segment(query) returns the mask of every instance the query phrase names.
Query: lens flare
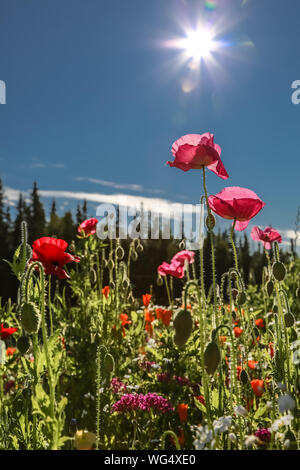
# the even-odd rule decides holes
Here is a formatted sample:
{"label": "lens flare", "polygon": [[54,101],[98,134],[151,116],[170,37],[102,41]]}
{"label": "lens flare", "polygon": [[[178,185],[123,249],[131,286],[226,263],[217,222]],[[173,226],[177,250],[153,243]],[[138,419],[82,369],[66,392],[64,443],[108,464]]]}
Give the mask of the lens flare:
{"label": "lens flare", "polygon": [[199,29],[198,30],[190,32],[186,39],[181,40],[181,47],[186,51],[188,55],[194,59],[198,60],[198,59],[207,57],[212,50],[213,50],[215,45],[211,33],[207,31]]}

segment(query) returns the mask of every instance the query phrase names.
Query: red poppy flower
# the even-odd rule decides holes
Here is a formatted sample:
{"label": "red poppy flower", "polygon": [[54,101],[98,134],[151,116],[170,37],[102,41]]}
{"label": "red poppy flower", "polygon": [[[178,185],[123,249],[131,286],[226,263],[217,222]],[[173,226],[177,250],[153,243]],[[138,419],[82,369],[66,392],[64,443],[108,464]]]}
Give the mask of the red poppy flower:
{"label": "red poppy flower", "polygon": [[269,353],[271,358],[275,357],[274,356],[274,352],[273,343],[271,342],[269,342]]}
{"label": "red poppy flower", "polygon": [[205,406],[206,406],[206,404],[205,399],[203,395],[198,395],[200,396],[195,396],[195,397],[199,402]]}
{"label": "red poppy flower", "polygon": [[63,268],[64,265],[71,262],[79,262],[80,260],[79,256],[74,256],[69,253],[64,252],[68,246],[67,242],[63,240],[50,237],[44,237],[34,241],[32,248],[32,257],[33,261],[40,261],[43,265],[46,274],[50,275],[51,274],[57,275],[61,279],[65,279],[70,278],[66,272]]}
{"label": "red poppy flower", "polygon": [[253,391],[257,397],[259,397],[263,394],[264,390],[264,382],[263,380],[255,379],[251,381],[251,386]]}
{"label": "red poppy flower", "polygon": [[147,308],[148,307],[151,300],[152,296],[151,294],[144,294],[142,297],[144,306]]}
{"label": "red poppy flower", "polygon": [[250,360],[248,360],[248,367],[253,370],[256,369],[257,364],[258,366],[258,361]]}
{"label": "red poppy flower", "polygon": [[253,228],[251,232],[251,236],[253,240],[260,241],[263,243],[264,247],[267,251],[271,249],[271,245],[275,240],[279,243],[283,242],[282,241],[282,238],[279,232],[275,230],[271,227],[266,227],[264,231],[262,230],[257,226],[253,227]]}
{"label": "red poppy flower", "polygon": [[17,331],[18,331],[18,328],[14,328],[8,327],[10,328],[4,328],[2,322],[1,327],[1,340],[5,340],[6,339],[11,335]]}
{"label": "red poppy flower", "polygon": [[16,352],[16,348],[10,347],[9,346],[6,350],[6,356],[14,356],[12,355]]}
{"label": "red poppy flower", "polygon": [[105,286],[102,290],[102,294],[107,298],[108,297],[110,292],[110,288],[109,286]]}
{"label": "red poppy flower", "polygon": [[178,404],[177,406],[177,410],[179,417],[180,421],[183,422],[187,421],[188,409],[188,405],[186,404]]}
{"label": "red poppy flower", "polygon": [[234,330],[234,334],[237,339],[243,332],[243,329],[239,327],[235,327]]}
{"label": "red poppy flower", "polygon": [[155,318],[151,311],[149,310],[145,310],[145,321],[149,323],[152,323],[155,319]]}
{"label": "red poppy flower", "polygon": [[156,308],[156,313],[157,319],[160,319],[165,326],[168,326],[170,323],[171,318],[173,313],[172,310],[169,310],[161,308]]}
{"label": "red poppy flower", "polygon": [[78,231],[81,235],[82,233],[83,232],[85,236],[89,236],[96,233],[96,226],[98,222],[98,219],[94,218],[92,218],[84,221],[79,225],[78,230]]}
{"label": "red poppy flower", "polygon": [[237,379],[239,380],[240,379],[240,375],[242,370],[242,366],[237,366]]}
{"label": "red poppy flower", "polygon": [[205,133],[201,135],[197,134],[191,134],[185,135],[173,143],[172,149],[172,153],[175,158],[173,162],[168,161],[167,164],[171,167],[176,167],[184,171],[187,171],[191,169],[200,169],[206,166],[210,170],[223,179],[227,179],[229,177],[220,158],[221,149],[218,145],[214,143],[214,135],[210,133]]}
{"label": "red poppy flower", "polygon": [[209,196],[208,201],[211,210],[220,216],[226,219],[236,219],[235,229],[239,231],[245,230],[251,219],[256,216],[261,209],[266,205],[253,191],[246,188],[238,187],[226,187],[218,194]]}
{"label": "red poppy flower", "polygon": [[260,318],[256,320],[255,323],[258,328],[264,328],[265,324],[264,326],[264,320],[261,318]]}
{"label": "red poppy flower", "polygon": [[126,314],[120,314],[121,324],[123,337],[127,336],[126,335],[125,331],[125,327],[127,324],[131,324],[132,322],[128,320],[128,315]]}

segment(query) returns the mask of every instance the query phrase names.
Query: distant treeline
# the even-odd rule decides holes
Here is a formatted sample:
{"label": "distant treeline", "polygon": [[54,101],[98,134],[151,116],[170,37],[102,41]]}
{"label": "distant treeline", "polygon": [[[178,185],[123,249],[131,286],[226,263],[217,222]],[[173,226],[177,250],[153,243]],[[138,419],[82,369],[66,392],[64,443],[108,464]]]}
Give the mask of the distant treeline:
{"label": "distant treeline", "polygon": [[[2,183],[0,178],[0,296],[4,301],[10,298],[16,299],[17,281],[11,273],[8,264],[3,261],[5,259],[10,260],[15,250],[20,243],[20,227],[23,220],[27,221],[29,243],[43,236],[53,236],[64,239],[70,244],[73,240],[76,244],[80,242],[76,239],[78,225],[84,220],[89,218],[86,200],[77,205],[75,220],[71,211],[67,211],[63,216],[58,216],[55,199],[53,200],[48,220],[47,221],[45,210],[39,196],[37,183],[34,182],[29,202],[25,201],[21,193],[19,197],[14,220],[12,219],[9,207],[5,203],[5,196]],[[137,261],[132,262],[131,273],[134,295],[140,296],[152,287],[156,300],[162,303],[165,299],[164,288],[156,285],[157,273],[157,267],[164,261],[169,262],[173,255],[180,250],[178,240],[143,240],[144,251],[140,253]],[[262,283],[262,268],[266,263],[266,259],[260,243],[257,243],[257,250],[251,254],[249,247],[249,242],[245,232],[238,241],[238,251],[240,267],[246,284],[250,282],[258,284]],[[233,265],[233,259],[227,231],[219,232],[214,235],[215,256],[216,262],[217,282],[220,283],[221,275]],[[212,280],[210,257],[210,243],[207,237],[204,244],[205,285],[208,290]],[[175,296],[179,292],[182,280],[174,279]],[[196,251],[195,264],[197,274],[198,272],[199,262],[198,258],[199,254]],[[121,242],[127,252],[129,244],[129,240],[125,240]],[[286,252],[282,252],[282,257],[285,262],[290,255]],[[295,255],[292,241],[291,250]]]}

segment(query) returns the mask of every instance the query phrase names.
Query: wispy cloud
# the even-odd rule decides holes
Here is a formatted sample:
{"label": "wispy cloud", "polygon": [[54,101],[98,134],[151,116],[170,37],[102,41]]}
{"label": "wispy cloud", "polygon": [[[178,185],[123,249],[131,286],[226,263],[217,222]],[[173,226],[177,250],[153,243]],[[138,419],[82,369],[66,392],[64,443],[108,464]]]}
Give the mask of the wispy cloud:
{"label": "wispy cloud", "polygon": [[97,184],[105,187],[109,187],[120,190],[128,190],[138,192],[143,192],[155,194],[163,194],[164,192],[163,190],[159,189],[145,189],[142,185],[138,184],[125,184],[108,181],[104,180],[87,177],[77,177],[76,176],[75,181],[86,181],[90,183]]}
{"label": "wispy cloud", "polygon": [[57,162],[58,163],[49,162],[45,162],[41,160],[38,158],[32,158],[32,163],[30,164],[30,168],[53,168],[60,169],[65,168],[65,165],[66,164]]}

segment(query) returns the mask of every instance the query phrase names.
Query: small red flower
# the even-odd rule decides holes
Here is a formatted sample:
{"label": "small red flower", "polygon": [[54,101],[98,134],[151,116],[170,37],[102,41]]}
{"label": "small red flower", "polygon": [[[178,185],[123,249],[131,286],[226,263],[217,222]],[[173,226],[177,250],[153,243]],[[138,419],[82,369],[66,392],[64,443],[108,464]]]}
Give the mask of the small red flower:
{"label": "small red flower", "polygon": [[255,323],[258,328],[262,328],[262,330],[265,326],[264,321],[262,318],[260,318],[256,320]]}
{"label": "small red flower", "polygon": [[263,394],[264,390],[264,382],[263,380],[255,379],[251,381],[251,386],[253,391],[257,397],[259,397]]}
{"label": "small red flower", "polygon": [[152,296],[151,294],[144,294],[142,297],[144,306],[147,308],[149,306]]}
{"label": "small red flower", "polygon": [[237,338],[243,333],[243,329],[239,327],[235,327],[234,330],[235,337]]}
{"label": "small red flower", "polygon": [[127,336],[126,335],[125,331],[125,327],[127,324],[131,324],[132,322],[128,320],[128,315],[126,314],[120,314],[120,318],[122,323],[121,324],[123,337]]}
{"label": "small red flower", "polygon": [[79,256],[74,256],[69,253],[64,252],[68,246],[67,242],[63,240],[50,237],[42,237],[42,238],[35,240],[32,247],[32,261],[40,261],[45,269],[45,273],[49,275],[53,274],[58,276],[61,279],[65,279],[70,278],[66,272],[63,268],[64,265],[71,262],[79,262],[80,260]]}
{"label": "small red flower", "polygon": [[82,233],[86,236],[90,236],[96,233],[96,226],[98,222],[98,219],[94,218],[92,218],[84,221],[80,224],[78,228],[78,231],[81,235]]}
{"label": "small red flower", "polygon": [[188,405],[186,404],[178,404],[177,406],[177,410],[179,417],[179,418],[181,422],[185,422],[187,421],[188,409]]}
{"label": "small red flower", "polygon": [[226,343],[227,337],[228,336],[219,336],[219,342],[222,344]]}
{"label": "small red flower", "polygon": [[168,326],[170,323],[173,311],[161,308],[156,308],[156,313],[157,319],[160,319],[165,326]]}
{"label": "small red flower", "polygon": [[151,311],[149,310],[145,310],[145,321],[149,323],[152,323],[155,319],[155,318]]}
{"label": "small red flower", "polygon": [[14,328],[8,327],[10,328],[4,328],[2,322],[1,327],[1,340],[5,340],[6,339],[11,335],[17,331],[18,331],[18,328]]}
{"label": "small red flower", "polygon": [[198,395],[200,396],[195,396],[195,397],[199,402],[205,406],[206,406],[206,404],[205,399],[203,395]]}
{"label": "small red flower", "polygon": [[269,342],[269,353],[271,358],[275,357],[274,356],[274,352],[273,343],[271,342]]}
{"label": "small red flower", "polygon": [[248,360],[248,367],[253,370],[256,369],[257,364],[258,366],[258,361],[250,360]]}
{"label": "small red flower", "polygon": [[242,370],[242,366],[237,366],[237,379],[239,380],[240,379],[240,375]]}
{"label": "small red flower", "polygon": [[108,298],[110,292],[110,288],[109,286],[105,286],[102,290],[102,294],[107,298]]}
{"label": "small red flower", "polygon": [[9,346],[6,350],[6,356],[13,356],[16,351],[16,348],[10,347]]}

